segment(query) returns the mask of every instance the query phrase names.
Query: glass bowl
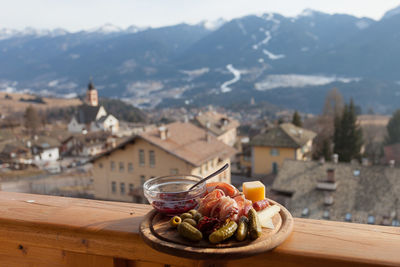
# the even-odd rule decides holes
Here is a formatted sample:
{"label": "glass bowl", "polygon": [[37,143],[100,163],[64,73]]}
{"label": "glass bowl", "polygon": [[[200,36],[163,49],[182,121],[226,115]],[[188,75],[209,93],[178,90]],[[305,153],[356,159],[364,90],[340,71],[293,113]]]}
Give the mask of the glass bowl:
{"label": "glass bowl", "polygon": [[156,177],[145,182],[143,186],[144,194],[151,205],[159,212],[168,215],[174,215],[183,213],[192,209],[196,208],[198,204],[198,200],[206,194],[206,183],[201,183],[192,190],[188,191],[190,187],[202,179],[201,177],[190,175],[172,175],[170,176]]}

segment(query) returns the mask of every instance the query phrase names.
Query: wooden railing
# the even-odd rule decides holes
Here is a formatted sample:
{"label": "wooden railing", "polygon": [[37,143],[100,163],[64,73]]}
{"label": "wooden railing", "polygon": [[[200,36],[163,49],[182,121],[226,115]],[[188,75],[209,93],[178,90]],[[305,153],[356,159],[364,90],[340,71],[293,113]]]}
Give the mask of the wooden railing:
{"label": "wooden railing", "polygon": [[302,219],[295,219],[294,231],[282,245],[270,252],[240,260],[215,262],[199,261],[172,256],[155,251],[146,245],[141,239],[138,233],[138,227],[143,217],[152,208],[147,205],[79,199],[15,193],[0,192],[0,266],[79,266],[92,267],[114,266],[118,267],[139,266],[287,266],[372,266],[380,265],[400,266],[400,228],[394,227],[364,225],[348,223]]}

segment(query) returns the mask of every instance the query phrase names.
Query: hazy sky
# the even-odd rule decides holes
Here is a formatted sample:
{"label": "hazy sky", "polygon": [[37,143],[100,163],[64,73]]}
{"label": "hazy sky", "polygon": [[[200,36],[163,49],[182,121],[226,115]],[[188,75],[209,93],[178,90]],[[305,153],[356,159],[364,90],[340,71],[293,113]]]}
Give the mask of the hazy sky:
{"label": "hazy sky", "polygon": [[343,13],[352,14],[360,17],[365,16],[378,19],[389,9],[400,5],[400,0],[0,0],[0,28],[10,28],[21,29],[26,27],[45,28],[54,28],[61,27],[73,31],[96,27],[108,23],[123,27],[133,25],[154,27],[175,24],[183,22],[196,23],[202,20],[214,20],[221,17],[228,19],[250,14],[269,12],[275,12],[290,16],[295,16],[305,8],[309,8],[329,13]]}

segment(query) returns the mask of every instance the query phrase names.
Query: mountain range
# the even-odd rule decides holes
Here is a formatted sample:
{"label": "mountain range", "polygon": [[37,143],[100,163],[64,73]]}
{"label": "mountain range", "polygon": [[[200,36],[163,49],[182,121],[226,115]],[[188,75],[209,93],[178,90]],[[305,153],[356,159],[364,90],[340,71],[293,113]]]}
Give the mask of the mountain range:
{"label": "mountain range", "polygon": [[257,101],[266,101],[282,107],[318,114],[322,108],[326,92],[336,86],[347,99],[352,98],[365,111],[372,109],[380,113],[389,113],[399,107],[400,93],[400,50],[398,46],[400,39],[400,7],[387,12],[379,21],[342,14],[328,14],[312,10],[305,10],[297,17],[287,17],[274,13],[247,16],[227,21],[204,22],[194,25],[182,24],[158,28],[143,28],[132,26],[125,29],[109,24],[91,30],[72,33],[62,29],[50,30],[39,30],[31,28],[20,31],[0,28],[0,91],[24,91],[44,95],[51,95],[72,97],[83,92],[88,81],[91,76],[101,96],[120,98],[140,107],[157,107],[192,105],[198,106],[211,104],[226,106],[248,102],[253,98]]}

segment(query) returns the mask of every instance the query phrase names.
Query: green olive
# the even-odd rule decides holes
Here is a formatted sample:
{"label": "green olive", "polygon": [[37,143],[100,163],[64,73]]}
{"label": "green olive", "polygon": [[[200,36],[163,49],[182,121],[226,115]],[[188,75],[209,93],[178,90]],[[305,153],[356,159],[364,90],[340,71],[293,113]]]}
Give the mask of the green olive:
{"label": "green olive", "polygon": [[169,223],[171,227],[176,228],[182,221],[182,219],[178,216],[174,216],[174,217],[170,219]]}

